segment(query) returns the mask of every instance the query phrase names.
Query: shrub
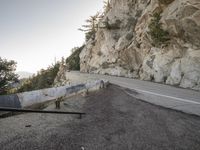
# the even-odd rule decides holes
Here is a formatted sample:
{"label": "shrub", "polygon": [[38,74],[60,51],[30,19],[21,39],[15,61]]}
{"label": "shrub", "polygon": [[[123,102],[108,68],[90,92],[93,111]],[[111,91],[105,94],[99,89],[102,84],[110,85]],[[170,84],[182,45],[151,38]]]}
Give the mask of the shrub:
{"label": "shrub", "polygon": [[102,55],[102,52],[100,51],[98,51],[97,55],[100,56]]}
{"label": "shrub", "polygon": [[161,18],[160,13],[156,13],[153,15],[153,19],[152,19],[150,24],[149,25],[149,31],[150,29],[149,33],[151,36],[153,42],[152,44],[157,47],[161,46],[162,44],[166,44],[167,41],[169,41],[169,33],[167,31],[163,30],[161,25],[160,20]]}
{"label": "shrub", "polygon": [[7,94],[7,93],[12,86],[12,84],[18,82],[18,75],[13,72],[16,70],[16,64],[18,64],[14,61],[12,60],[2,59],[0,56],[0,95]]}
{"label": "shrub", "polygon": [[58,63],[57,63],[53,65],[48,67],[46,70],[42,69],[36,74],[38,75],[35,75],[24,81],[23,82],[21,86],[14,91],[16,92],[22,92],[36,90],[46,88],[52,87],[52,86],[54,82],[54,80],[59,70],[59,68],[60,64]]}
{"label": "shrub", "polygon": [[66,63],[69,67],[70,70],[80,70],[80,60],[79,55],[83,48],[84,48],[84,44],[83,46],[75,48],[70,56],[66,59]]}
{"label": "shrub", "polygon": [[108,62],[104,62],[102,65],[103,70],[104,69],[109,68],[109,63]]}
{"label": "shrub", "polygon": [[114,20],[116,21],[112,23],[109,23],[109,20],[107,16],[105,20],[101,22],[103,25],[98,27],[104,29],[113,30],[120,29],[120,24],[122,23],[121,20],[117,19],[118,20]]}

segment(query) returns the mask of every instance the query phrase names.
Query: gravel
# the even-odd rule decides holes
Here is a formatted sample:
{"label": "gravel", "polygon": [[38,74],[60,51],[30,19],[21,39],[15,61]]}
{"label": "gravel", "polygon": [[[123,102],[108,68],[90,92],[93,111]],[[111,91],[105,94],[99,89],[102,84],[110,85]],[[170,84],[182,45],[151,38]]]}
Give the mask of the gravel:
{"label": "gravel", "polygon": [[[86,96],[81,96],[81,95],[67,99],[61,104],[61,110],[72,111],[79,111],[86,112],[86,115],[81,119],[76,119],[79,117],[75,115],[41,114],[24,114],[6,118],[0,119],[0,149],[3,150],[55,150],[112,150],[162,150],[195,150],[200,149],[200,117],[195,116],[153,105],[137,99],[126,94],[125,89],[119,87],[111,84],[108,88],[92,93]],[[54,104],[45,109],[54,109]]]}

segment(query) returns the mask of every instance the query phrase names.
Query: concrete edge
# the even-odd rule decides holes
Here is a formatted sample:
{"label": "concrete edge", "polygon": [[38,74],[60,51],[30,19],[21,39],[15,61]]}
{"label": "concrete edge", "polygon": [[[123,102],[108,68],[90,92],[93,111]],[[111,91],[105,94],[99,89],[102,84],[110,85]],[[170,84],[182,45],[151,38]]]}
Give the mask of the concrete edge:
{"label": "concrete edge", "polygon": [[[41,109],[48,105],[50,103],[54,102],[57,98],[62,97],[68,97],[72,96],[85,92],[94,91],[98,90],[102,88],[106,88],[106,86],[110,83],[106,80],[94,80],[96,81],[91,81],[84,83],[71,85],[67,85],[59,87],[56,87],[38,90],[26,92],[19,93],[15,94],[16,96],[16,100],[19,101],[20,106],[20,108],[28,108]],[[2,105],[0,105],[0,107],[6,107],[19,108],[19,107],[15,107],[13,104],[8,105],[7,102],[5,106],[4,105],[5,101],[11,96],[9,95],[4,95],[4,97],[0,98],[0,103],[2,100]]]}
{"label": "concrete edge", "polygon": [[17,94],[22,108],[30,108],[32,107],[36,108],[36,105],[40,105],[47,104],[50,102],[55,101],[57,98],[62,97],[69,97],[83,92],[90,91],[95,91],[105,87],[101,85],[105,85],[108,84],[108,81],[104,80],[96,80],[92,82],[88,82],[84,84],[80,84],[70,85],[52,88],[44,89],[35,91],[20,93]]}

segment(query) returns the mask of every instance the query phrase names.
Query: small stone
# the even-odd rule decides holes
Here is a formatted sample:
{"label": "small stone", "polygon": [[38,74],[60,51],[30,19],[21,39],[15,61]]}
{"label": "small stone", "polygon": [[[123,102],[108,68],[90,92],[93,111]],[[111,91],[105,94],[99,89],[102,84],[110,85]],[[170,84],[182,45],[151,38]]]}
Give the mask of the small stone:
{"label": "small stone", "polygon": [[31,125],[25,125],[25,127],[31,127]]}

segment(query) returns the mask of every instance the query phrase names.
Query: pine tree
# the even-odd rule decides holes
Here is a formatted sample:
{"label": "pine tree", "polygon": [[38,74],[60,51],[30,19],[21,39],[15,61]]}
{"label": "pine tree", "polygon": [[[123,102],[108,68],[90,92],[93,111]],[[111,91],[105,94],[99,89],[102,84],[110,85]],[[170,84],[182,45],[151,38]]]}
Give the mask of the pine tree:
{"label": "pine tree", "polygon": [[87,23],[86,25],[82,25],[82,28],[77,29],[84,32],[85,32],[85,37],[87,42],[90,38],[92,38],[94,39],[95,38],[95,34],[98,29],[98,24],[99,20],[101,17],[101,16],[100,12],[98,12],[94,15],[89,17],[85,22]]}

